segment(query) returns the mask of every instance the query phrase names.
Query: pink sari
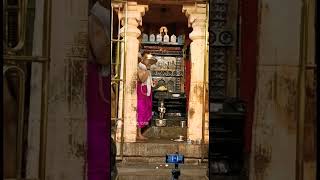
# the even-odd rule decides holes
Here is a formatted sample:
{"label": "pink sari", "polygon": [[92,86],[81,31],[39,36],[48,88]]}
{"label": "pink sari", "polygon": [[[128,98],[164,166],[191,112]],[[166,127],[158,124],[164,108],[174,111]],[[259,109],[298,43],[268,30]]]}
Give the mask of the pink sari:
{"label": "pink sari", "polygon": [[141,84],[143,83],[139,82],[137,84],[137,124],[139,128],[143,128],[143,127],[147,126],[152,118],[152,92],[149,97],[148,95],[147,97],[147,86]]}

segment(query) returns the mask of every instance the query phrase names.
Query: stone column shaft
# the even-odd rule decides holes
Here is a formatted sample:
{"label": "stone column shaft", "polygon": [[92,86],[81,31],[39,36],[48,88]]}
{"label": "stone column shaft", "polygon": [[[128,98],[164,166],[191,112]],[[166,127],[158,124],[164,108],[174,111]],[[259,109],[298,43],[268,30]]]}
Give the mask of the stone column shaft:
{"label": "stone column shaft", "polygon": [[[124,64],[122,64],[124,72],[123,74],[124,82],[124,86],[123,93],[124,102],[123,107],[124,115],[123,119],[124,127],[124,142],[136,142],[137,124],[137,95],[136,93],[137,75],[138,53],[139,49],[139,42],[137,38],[139,37],[141,33],[138,27],[142,22],[142,17],[147,10],[147,6],[143,5],[139,5],[135,2],[128,2],[128,6],[123,8],[118,14],[119,18],[121,19],[121,23],[123,27],[120,29],[120,33],[123,38],[126,38],[126,46],[124,54]],[[120,137],[119,131],[117,136]],[[127,18],[125,17],[127,13]]]}
{"label": "stone column shaft", "polygon": [[191,6],[184,6],[183,11],[188,18],[189,26],[192,26],[193,30],[189,36],[192,41],[190,46],[191,54],[191,75],[190,90],[189,101],[188,124],[188,138],[192,140],[202,140],[202,126],[203,118],[208,118],[208,116],[204,116],[207,104],[204,104],[204,97],[207,95],[203,88],[206,88],[205,84],[206,74],[205,69],[206,53],[206,41],[205,37],[206,31],[206,4],[199,4],[197,6],[193,5]]}

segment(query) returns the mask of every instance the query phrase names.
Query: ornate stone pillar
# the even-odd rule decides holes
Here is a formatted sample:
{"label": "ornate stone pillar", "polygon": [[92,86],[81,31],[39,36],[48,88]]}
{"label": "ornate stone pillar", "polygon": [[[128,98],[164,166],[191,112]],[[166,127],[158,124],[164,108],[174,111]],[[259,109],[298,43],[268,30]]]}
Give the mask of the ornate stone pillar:
{"label": "ornate stone pillar", "polygon": [[190,90],[189,101],[188,124],[188,138],[192,140],[202,140],[202,122],[203,118],[209,117],[203,115],[207,109],[208,103],[204,104],[204,98],[207,94],[204,92],[205,84],[206,74],[205,69],[206,53],[206,37],[205,39],[206,31],[206,4],[198,4],[196,5],[186,5],[183,7],[183,11],[188,18],[188,25],[192,27],[193,29],[189,36],[192,41],[190,46],[191,54],[191,75]]}
{"label": "ornate stone pillar", "polygon": [[[123,5],[123,8],[118,12],[118,16],[121,21],[123,27],[120,29],[120,33],[123,38],[126,38],[126,48],[124,54],[124,63],[122,64],[124,73],[122,72],[123,76],[121,76],[125,79],[124,86],[126,86],[122,90],[123,97],[119,98],[121,101],[124,97],[124,103],[123,107],[124,115],[123,119],[124,127],[124,142],[136,142],[137,125],[136,127],[137,121],[136,115],[137,103],[136,87],[137,81],[137,70],[138,60],[139,42],[137,38],[139,37],[141,33],[137,26],[142,25],[142,17],[148,9],[148,6],[144,5],[138,5],[137,2],[128,2],[127,6]],[[118,131],[122,130],[118,128],[117,137],[121,138],[120,137],[121,133]],[[123,104],[120,101],[119,106]],[[120,140],[117,138],[118,142]]]}

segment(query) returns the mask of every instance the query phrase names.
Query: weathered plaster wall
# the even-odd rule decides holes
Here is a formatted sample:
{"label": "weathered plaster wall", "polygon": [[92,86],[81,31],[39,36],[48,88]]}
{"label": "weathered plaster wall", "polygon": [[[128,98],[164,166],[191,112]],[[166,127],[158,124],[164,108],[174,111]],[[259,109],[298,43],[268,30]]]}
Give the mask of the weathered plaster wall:
{"label": "weathered plaster wall", "polygon": [[[85,64],[87,57],[87,32],[88,0],[53,0],[52,5],[51,53],[49,95],[48,127],[47,148],[47,180],[71,180],[76,179],[78,180],[85,179],[85,154],[86,124],[85,101],[85,91],[84,87],[85,77]],[[39,126],[41,79],[41,67],[34,66],[32,72],[30,124],[28,156],[28,178],[34,178],[37,176],[39,145]],[[43,1],[37,1],[37,18],[35,26],[35,49],[34,54],[41,54],[41,39],[42,15]]]}
{"label": "weathered plaster wall", "polygon": [[[301,0],[260,0],[260,24],[258,25],[259,35],[258,39],[259,53],[257,67],[257,84],[255,100],[255,108],[253,128],[253,140],[252,147],[250,180],[291,180],[295,179],[296,139],[297,131],[296,127],[297,117],[298,80],[299,58],[300,32]],[[313,170],[306,170],[306,177],[312,177]],[[310,131],[305,134],[314,132],[310,125],[305,129]],[[312,103],[307,100],[307,105],[312,112]],[[307,165],[312,166],[308,160]],[[311,57],[313,52],[309,51]],[[308,88],[311,92],[313,88]],[[309,80],[308,87],[311,85]],[[311,180],[313,178],[306,178]]]}

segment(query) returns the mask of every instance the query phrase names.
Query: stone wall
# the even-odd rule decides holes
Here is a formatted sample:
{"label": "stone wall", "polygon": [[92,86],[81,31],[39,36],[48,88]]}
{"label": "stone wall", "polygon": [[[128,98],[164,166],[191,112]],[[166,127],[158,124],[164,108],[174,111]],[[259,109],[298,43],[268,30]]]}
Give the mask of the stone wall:
{"label": "stone wall", "polygon": [[[251,160],[251,168],[250,179],[255,180],[272,180],[295,179],[296,167],[296,144],[298,112],[298,82],[300,37],[301,9],[302,1],[298,0],[285,0],[281,1],[275,0],[260,0],[260,23],[258,28],[259,32],[258,40],[259,52],[257,67],[257,84],[255,100],[255,108],[253,128],[253,138]],[[315,179],[314,175],[315,171],[313,164],[314,160],[314,139],[312,138],[314,131],[314,108],[312,98],[314,98],[313,74],[308,72],[307,91],[307,114],[311,113],[306,120],[306,138],[309,138],[307,145],[310,149],[304,154],[309,154],[311,158],[307,158],[305,175],[306,179]],[[311,64],[314,46],[310,41],[309,60]],[[311,29],[309,33],[309,38],[312,39],[314,33]],[[314,17],[310,16],[310,25],[314,21]]]}
{"label": "stone wall", "polygon": [[[85,179],[85,159],[86,145],[85,147],[86,131],[85,91],[84,87],[85,79],[85,65],[87,58],[87,32],[88,4],[88,0],[53,0],[52,5],[51,47],[51,57],[49,87],[48,133],[47,142],[47,180],[58,180]],[[27,168],[28,178],[33,178],[37,177],[39,145],[39,133],[41,89],[41,66],[33,66],[32,71],[31,95],[30,123],[29,128],[28,163]],[[36,16],[34,42],[34,55],[41,55],[42,29],[43,20],[42,16],[43,8],[43,0],[37,1],[36,10]]]}

